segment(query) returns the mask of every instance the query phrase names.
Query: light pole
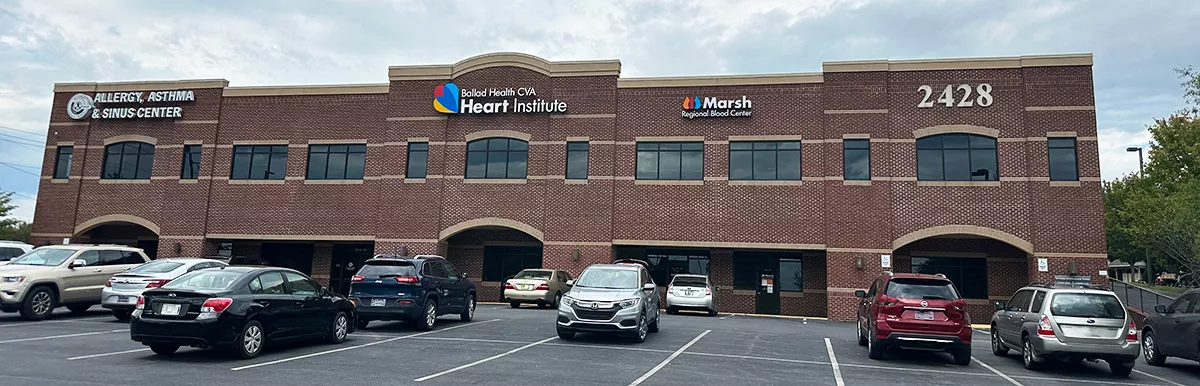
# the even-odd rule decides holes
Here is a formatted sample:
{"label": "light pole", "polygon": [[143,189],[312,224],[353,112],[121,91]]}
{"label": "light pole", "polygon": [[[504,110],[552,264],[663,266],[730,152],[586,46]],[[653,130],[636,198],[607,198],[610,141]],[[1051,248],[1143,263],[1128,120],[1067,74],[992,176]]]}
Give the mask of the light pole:
{"label": "light pole", "polygon": [[[1148,285],[1155,285],[1152,264],[1148,253],[1148,249],[1144,249],[1144,254],[1146,265],[1146,279]],[[1144,174],[1144,165],[1143,148],[1139,145],[1134,147],[1127,147],[1126,152],[1137,152],[1139,159],[1139,175]]]}

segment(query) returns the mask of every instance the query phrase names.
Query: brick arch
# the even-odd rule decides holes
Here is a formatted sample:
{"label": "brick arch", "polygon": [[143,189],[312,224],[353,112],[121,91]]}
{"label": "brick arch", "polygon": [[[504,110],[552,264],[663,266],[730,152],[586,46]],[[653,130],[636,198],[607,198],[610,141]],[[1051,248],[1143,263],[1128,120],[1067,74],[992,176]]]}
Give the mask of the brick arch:
{"label": "brick arch", "polygon": [[906,245],[913,242],[930,237],[942,235],[965,234],[987,237],[1007,243],[1029,254],[1034,254],[1033,250],[1032,243],[1009,233],[990,228],[968,225],[946,225],[932,227],[919,230],[909,233],[898,238],[893,243],[893,250],[897,250]]}
{"label": "brick arch", "polygon": [[469,133],[465,135],[465,141],[469,142],[480,139],[496,137],[503,137],[522,140],[528,142],[532,139],[532,134],[511,130],[482,130]]}
{"label": "brick arch", "polygon": [[965,133],[982,135],[994,138],[999,137],[999,130],[986,127],[970,125],[939,125],[915,130],[913,132],[915,138],[920,138],[934,135],[950,133]]}
{"label": "brick arch", "polygon": [[161,228],[154,223],[146,219],[136,216],[120,214],[111,214],[97,217],[78,224],[75,228],[74,235],[79,235],[96,227],[107,223],[122,222],[135,224],[143,227],[151,231],[157,235],[161,234]]}
{"label": "brick arch", "polygon": [[116,143],[125,142],[140,142],[147,143],[153,145],[157,144],[157,138],[141,135],[119,135],[117,136],[109,137],[104,139],[102,143],[106,146]]}
{"label": "brick arch", "polygon": [[545,242],[544,233],[530,225],[514,220],[492,217],[464,221],[446,228],[439,233],[439,241],[444,241],[456,234],[472,228],[484,226],[497,226],[515,229],[523,232],[535,238],[540,242]]}

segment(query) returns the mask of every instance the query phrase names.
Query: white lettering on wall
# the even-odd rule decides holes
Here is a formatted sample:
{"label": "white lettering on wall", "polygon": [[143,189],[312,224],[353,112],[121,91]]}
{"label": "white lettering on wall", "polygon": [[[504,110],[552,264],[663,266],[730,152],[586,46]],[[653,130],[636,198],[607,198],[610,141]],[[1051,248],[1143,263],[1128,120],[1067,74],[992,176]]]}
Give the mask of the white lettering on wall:
{"label": "white lettering on wall", "polygon": [[[973,88],[969,84],[951,85],[946,85],[936,100],[931,99],[935,90],[929,85],[921,85],[917,90],[923,94],[922,99],[917,108],[934,108],[935,102],[942,105],[947,108],[952,108],[987,107],[991,106],[994,101],[992,94],[992,86],[987,83],[982,83]],[[972,98],[973,91],[978,95]],[[961,94],[961,97],[956,95]]]}

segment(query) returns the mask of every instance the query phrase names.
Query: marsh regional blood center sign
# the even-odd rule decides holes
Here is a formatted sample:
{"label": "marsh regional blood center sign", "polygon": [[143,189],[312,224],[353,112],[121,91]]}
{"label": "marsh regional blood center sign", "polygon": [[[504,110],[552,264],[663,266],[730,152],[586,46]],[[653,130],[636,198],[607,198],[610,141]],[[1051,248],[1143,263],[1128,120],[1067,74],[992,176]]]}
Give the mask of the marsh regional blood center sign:
{"label": "marsh regional blood center sign", "polygon": [[[132,92],[102,92],[91,95],[80,93],[76,94],[68,101],[67,112],[70,118],[75,120],[92,119],[101,119],[178,118],[182,117],[183,107],[178,106],[178,102],[195,102],[195,93],[191,90],[173,90],[167,91]],[[155,106],[143,106],[148,103],[157,105]]]}

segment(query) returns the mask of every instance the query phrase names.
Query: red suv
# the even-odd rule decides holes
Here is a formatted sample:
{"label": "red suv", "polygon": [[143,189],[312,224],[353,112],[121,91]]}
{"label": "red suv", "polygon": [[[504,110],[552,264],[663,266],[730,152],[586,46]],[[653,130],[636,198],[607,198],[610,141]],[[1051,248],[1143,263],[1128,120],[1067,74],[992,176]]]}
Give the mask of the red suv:
{"label": "red suv", "polygon": [[859,345],[868,347],[870,359],[882,359],[885,351],[888,347],[945,350],[952,354],[957,365],[968,365],[971,360],[971,339],[972,333],[965,303],[951,281],[942,275],[910,274],[885,272],[872,283],[868,291],[858,290],[854,293],[860,299],[857,317],[857,332]]}

